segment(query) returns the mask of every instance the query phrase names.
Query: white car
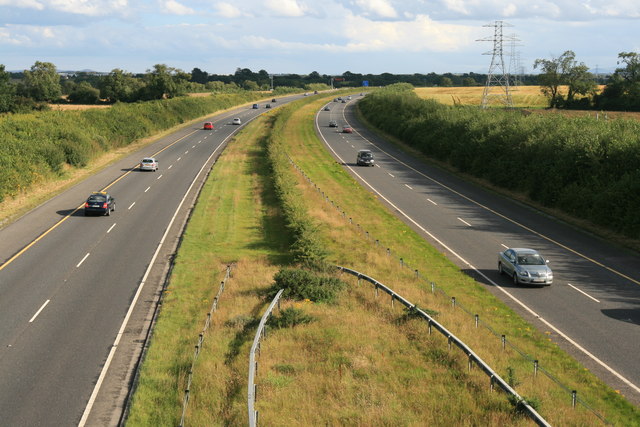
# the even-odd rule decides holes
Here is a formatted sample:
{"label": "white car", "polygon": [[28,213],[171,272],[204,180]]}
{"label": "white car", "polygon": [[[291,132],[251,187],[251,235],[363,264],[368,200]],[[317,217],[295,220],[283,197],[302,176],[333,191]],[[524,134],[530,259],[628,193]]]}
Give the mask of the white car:
{"label": "white car", "polygon": [[232,124],[235,125],[241,125],[241,119],[239,118],[235,118],[232,120]]}
{"label": "white car", "polygon": [[151,157],[146,157],[148,158],[143,158],[140,163],[139,168],[142,171],[148,170],[153,171],[157,171],[159,167],[159,163],[156,159]]}

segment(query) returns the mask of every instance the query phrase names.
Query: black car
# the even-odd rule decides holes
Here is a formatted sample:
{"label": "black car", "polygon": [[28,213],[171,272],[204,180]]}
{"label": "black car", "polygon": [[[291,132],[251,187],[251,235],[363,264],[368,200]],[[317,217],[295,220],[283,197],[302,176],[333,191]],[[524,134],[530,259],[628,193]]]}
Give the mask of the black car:
{"label": "black car", "polygon": [[84,213],[86,216],[94,214],[101,215],[105,215],[109,216],[112,211],[115,211],[115,199],[105,192],[95,192],[90,195],[86,202],[84,206]]}
{"label": "black car", "polygon": [[363,149],[364,150],[359,150],[357,154],[357,165],[360,166],[374,166],[374,157],[373,153],[369,150]]}

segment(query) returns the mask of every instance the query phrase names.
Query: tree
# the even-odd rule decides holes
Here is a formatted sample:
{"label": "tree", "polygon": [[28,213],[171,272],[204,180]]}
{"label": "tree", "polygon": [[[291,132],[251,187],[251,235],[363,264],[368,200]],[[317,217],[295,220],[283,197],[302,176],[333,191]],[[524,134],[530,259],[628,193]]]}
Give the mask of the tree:
{"label": "tree", "polygon": [[190,75],[181,70],[170,67],[164,64],[155,64],[153,70],[148,70],[145,76],[146,86],[143,91],[145,99],[155,99],[172,98],[183,93]]}
{"label": "tree", "polygon": [[453,86],[453,82],[451,78],[449,77],[444,76],[440,78],[439,82],[439,86],[444,87],[451,87]]}
{"label": "tree", "polygon": [[100,90],[95,88],[89,83],[87,81],[83,81],[76,85],[72,90],[69,95],[68,99],[73,103],[82,104],[95,104],[99,102],[100,98]]}
{"label": "tree", "polygon": [[[583,63],[578,63],[575,59],[575,53],[569,49],[557,58],[547,59],[537,59],[534,63],[534,69],[539,67],[542,71],[538,78],[542,93],[549,98],[549,105],[551,108],[573,103],[576,94],[580,94],[585,95],[594,93],[596,85],[592,74],[588,72],[588,67]],[[565,100],[559,90],[560,85],[568,85],[567,99]]]}
{"label": "tree", "polygon": [[37,101],[46,101],[50,102],[59,99],[62,93],[60,78],[53,63],[36,61],[30,70],[24,70],[24,86],[25,94]]}
{"label": "tree", "polygon": [[242,85],[245,90],[252,91],[257,91],[259,90],[259,86],[258,85],[255,81],[251,80],[245,80]]}
{"label": "tree", "polygon": [[610,78],[602,94],[596,97],[596,107],[603,109],[632,110],[640,110],[640,54],[632,52],[622,52],[618,54],[619,59],[617,64],[624,64],[624,67],[617,68],[615,72]]}
{"label": "tree", "polygon": [[462,80],[462,85],[466,87],[476,86],[477,84],[476,80],[471,77],[464,77]]}
{"label": "tree", "polygon": [[208,81],[208,73],[203,71],[197,67],[192,70],[191,74],[190,81],[200,83],[205,85]]}
{"label": "tree", "polygon": [[142,81],[119,69],[114,69],[107,75],[102,77],[99,83],[100,95],[101,99],[106,99],[112,102],[132,102],[137,100],[139,96],[139,93],[143,85]]}
{"label": "tree", "polygon": [[0,113],[8,112],[13,110],[15,101],[15,87],[10,81],[10,74],[7,72],[5,72],[5,66],[0,63]]}

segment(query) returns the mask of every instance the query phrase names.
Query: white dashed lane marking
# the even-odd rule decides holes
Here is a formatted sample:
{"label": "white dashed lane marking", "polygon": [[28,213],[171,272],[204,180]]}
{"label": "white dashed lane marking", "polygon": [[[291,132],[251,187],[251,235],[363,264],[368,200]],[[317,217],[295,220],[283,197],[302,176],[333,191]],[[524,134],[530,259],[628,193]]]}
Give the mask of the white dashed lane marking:
{"label": "white dashed lane marking", "polygon": [[388,175],[394,178],[396,177],[393,175],[394,174],[389,173],[388,174]]}
{"label": "white dashed lane marking", "polygon": [[157,179],[158,181],[163,175],[162,174],[158,176]]}
{"label": "white dashed lane marking", "polygon": [[601,302],[597,299],[591,296],[590,295],[569,283],[567,285],[579,292],[586,296],[592,300],[598,303],[600,303]]}
{"label": "white dashed lane marking", "polygon": [[144,192],[147,193],[145,192],[149,192],[148,191],[151,187],[150,186],[146,188]]}
{"label": "white dashed lane marking", "polygon": [[90,254],[91,253],[87,253],[76,266],[76,268],[80,267],[85,260],[87,259]]}
{"label": "white dashed lane marking", "polygon": [[468,226],[471,226],[471,224],[470,224],[464,220],[458,217],[457,219],[463,223]]}
{"label": "white dashed lane marking", "polygon": [[132,208],[136,203],[137,202],[133,202],[128,208],[128,210],[132,209]]}
{"label": "white dashed lane marking", "polygon": [[427,197],[427,201],[428,201],[434,205],[438,206],[437,205],[437,203],[428,198]]}
{"label": "white dashed lane marking", "polygon": [[412,190],[414,189],[410,186],[406,184],[404,184],[408,189]]}
{"label": "white dashed lane marking", "polygon": [[109,232],[113,230],[112,229],[116,226],[116,223],[114,223],[107,231],[107,233],[111,233]]}
{"label": "white dashed lane marking", "polygon": [[36,318],[42,311],[47,305],[50,301],[51,300],[46,300],[40,308],[33,316],[29,321],[29,323],[32,323]]}
{"label": "white dashed lane marking", "polygon": [[171,169],[173,165],[171,165],[167,168],[170,169]]}

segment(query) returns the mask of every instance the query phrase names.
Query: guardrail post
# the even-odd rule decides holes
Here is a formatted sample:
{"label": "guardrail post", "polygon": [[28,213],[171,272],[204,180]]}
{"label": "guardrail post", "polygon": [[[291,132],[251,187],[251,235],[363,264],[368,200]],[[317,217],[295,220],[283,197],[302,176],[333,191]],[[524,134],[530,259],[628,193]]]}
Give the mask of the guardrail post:
{"label": "guardrail post", "polygon": [[456,299],[455,297],[451,297],[452,307],[455,308],[456,306]]}
{"label": "guardrail post", "polygon": [[506,347],[506,335],[502,334],[504,335],[501,335],[501,339],[503,351]]}
{"label": "guardrail post", "polygon": [[470,354],[468,356],[468,371],[470,372],[472,369],[472,358]]}
{"label": "guardrail post", "polygon": [[419,277],[419,273],[418,269],[415,269],[415,277],[417,278]]}
{"label": "guardrail post", "polygon": [[267,331],[268,325],[267,327],[266,323],[263,329],[263,339],[266,339],[267,337]]}
{"label": "guardrail post", "polygon": [[387,248],[387,254],[389,257],[391,253],[390,248]]}
{"label": "guardrail post", "polygon": [[576,407],[577,397],[577,392],[576,390],[572,390],[572,408],[574,408]]}
{"label": "guardrail post", "polygon": [[451,336],[449,336],[447,338],[448,344],[448,348],[450,351],[452,346],[451,343]]}
{"label": "guardrail post", "polygon": [[369,232],[367,231],[365,231],[366,238],[368,241],[369,237]]}
{"label": "guardrail post", "polygon": [[391,306],[393,309],[394,305],[394,297],[395,296],[391,295]]}
{"label": "guardrail post", "polygon": [[258,423],[258,417],[259,419],[258,414],[259,416],[258,410],[255,410],[254,414],[255,424],[257,427]]}
{"label": "guardrail post", "polygon": [[477,314],[475,314],[475,327],[478,328],[479,322],[479,315]]}
{"label": "guardrail post", "polygon": [[375,289],[375,296],[378,297],[378,285],[376,284],[374,285]]}
{"label": "guardrail post", "polygon": [[378,246],[379,246],[379,241],[377,238],[375,241],[375,245]]}
{"label": "guardrail post", "polygon": [[494,389],[494,375],[490,375],[490,391],[493,391]]}
{"label": "guardrail post", "polygon": [[428,332],[430,336],[432,332],[432,322],[429,318],[428,323]]}
{"label": "guardrail post", "polygon": [[254,402],[257,401],[257,392],[258,388],[257,384],[254,384]]}
{"label": "guardrail post", "polygon": [[534,360],[534,378],[537,377],[538,369],[538,360]]}

